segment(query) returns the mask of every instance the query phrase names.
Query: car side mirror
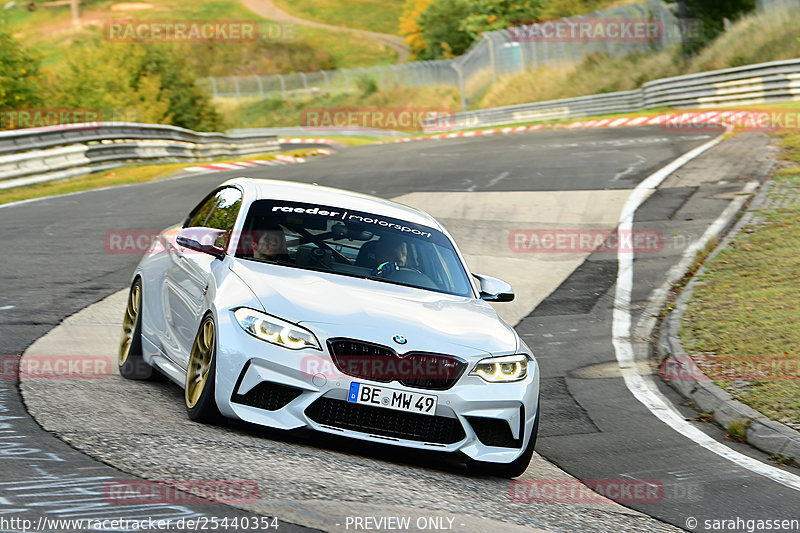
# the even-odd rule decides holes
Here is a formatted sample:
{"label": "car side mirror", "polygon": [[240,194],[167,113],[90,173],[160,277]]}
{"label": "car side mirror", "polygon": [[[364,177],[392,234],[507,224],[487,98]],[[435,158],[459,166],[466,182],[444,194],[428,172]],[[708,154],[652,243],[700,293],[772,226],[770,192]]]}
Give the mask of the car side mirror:
{"label": "car side mirror", "polygon": [[492,277],[473,273],[472,275],[478,280],[480,291],[480,299],[493,302],[505,302],[514,301],[515,295],[513,289],[509,284],[501,280]]}
{"label": "car side mirror", "polygon": [[199,227],[194,227],[190,228],[183,228],[176,237],[176,243],[181,246],[195,251],[211,255],[219,259],[223,259],[226,254],[224,243],[227,232],[225,230]]}

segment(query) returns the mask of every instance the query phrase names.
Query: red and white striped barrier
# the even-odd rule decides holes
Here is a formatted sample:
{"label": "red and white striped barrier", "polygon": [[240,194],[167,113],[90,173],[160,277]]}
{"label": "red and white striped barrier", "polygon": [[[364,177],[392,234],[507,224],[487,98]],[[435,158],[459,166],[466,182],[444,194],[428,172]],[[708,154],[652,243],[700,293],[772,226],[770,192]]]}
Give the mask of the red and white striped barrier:
{"label": "red and white striped barrier", "polygon": [[582,129],[658,125],[671,129],[690,128],[706,125],[720,124],[721,125],[746,123],[746,119],[763,114],[757,111],[710,111],[708,112],[692,112],[665,114],[649,116],[625,117],[579,121],[563,123],[538,124],[527,126],[514,126],[457,132],[425,135],[384,141],[375,144],[381,144],[422,140],[458,138],[486,135],[518,133],[548,129]]}
{"label": "red and white striped barrier", "polygon": [[337,141],[331,139],[321,138],[279,138],[279,143],[290,144],[325,144],[335,146],[343,146],[343,144]]}
{"label": "red and white striped barrier", "polygon": [[[235,170],[245,169],[266,166],[278,166],[288,164],[294,164],[306,162],[307,158],[284,154],[277,154],[273,160],[258,160],[242,161],[226,163],[217,163],[201,165],[186,168],[183,170],[195,172],[211,172]],[[333,150],[321,148],[310,152],[311,154],[320,155],[330,155]]]}

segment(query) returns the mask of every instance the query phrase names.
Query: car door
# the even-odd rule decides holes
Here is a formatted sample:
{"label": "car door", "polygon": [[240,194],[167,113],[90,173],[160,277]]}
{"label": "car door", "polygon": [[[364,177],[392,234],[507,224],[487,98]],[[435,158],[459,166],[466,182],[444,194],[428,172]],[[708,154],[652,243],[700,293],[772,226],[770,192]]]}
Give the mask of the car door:
{"label": "car door", "polygon": [[[166,273],[164,295],[168,326],[173,342],[169,343],[170,353],[166,354],[183,369],[187,368],[189,355],[200,321],[207,308],[206,297],[210,284],[214,283],[212,276],[212,264],[218,260],[214,256],[182,247],[173,241],[172,246],[171,260]],[[227,248],[227,243],[241,205],[242,193],[238,188],[226,187],[215,192],[200,204],[183,227],[221,229],[227,231],[223,245]]]}

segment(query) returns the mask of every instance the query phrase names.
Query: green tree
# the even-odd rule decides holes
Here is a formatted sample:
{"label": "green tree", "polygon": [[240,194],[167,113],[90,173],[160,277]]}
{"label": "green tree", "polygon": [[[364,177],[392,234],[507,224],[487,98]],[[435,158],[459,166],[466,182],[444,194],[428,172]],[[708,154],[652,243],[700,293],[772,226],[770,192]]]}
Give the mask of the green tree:
{"label": "green tree", "polygon": [[146,61],[147,51],[140,45],[98,43],[91,40],[68,51],[61,67],[55,74],[48,87],[47,97],[48,105],[55,107],[69,107],[98,109],[102,112],[104,120],[140,121],[150,123],[170,123],[171,119],[168,100],[161,88],[162,81],[157,74],[141,75],[141,65]]}
{"label": "green tree", "polygon": [[684,43],[684,51],[693,55],[719,35],[724,32],[724,19],[734,20],[754,10],[756,6],[755,0],[727,0],[723,2],[716,0],[683,0],[683,4],[691,17],[700,20],[701,34]]}
{"label": "green tree", "polygon": [[427,50],[418,53],[419,57],[425,59],[453,57],[464,53],[475,40],[484,32],[508,28],[518,21],[535,19],[540,15],[542,0],[433,0],[416,20],[419,27],[423,43],[427,46]]}
{"label": "green tree", "polygon": [[221,127],[222,120],[207,92],[197,84],[197,78],[192,71],[184,66],[185,60],[176,51],[155,46],[148,46],[146,50],[145,60],[138,74],[140,78],[145,79],[158,76],[161,80],[161,88],[169,103],[169,113],[171,117],[171,124],[198,131],[212,131]]}
{"label": "green tree", "polygon": [[39,71],[39,59],[35,54],[24,47],[10,34],[0,28],[0,109],[15,109],[39,105],[41,101],[40,94],[40,87],[37,79]]}
{"label": "green tree", "polygon": [[48,86],[48,103],[54,106],[92,108],[102,110],[103,120],[121,120],[174,125],[200,131],[219,130],[222,121],[209,96],[197,83],[197,79],[176,51],[158,44],[116,43],[103,43],[93,39],[69,49],[63,63]]}
{"label": "green tree", "polygon": [[474,39],[461,27],[462,21],[470,15],[470,0],[434,0],[422,13],[417,21],[421,29],[422,37],[429,49],[420,53],[419,57],[423,59],[431,59],[463,54]]}
{"label": "green tree", "polygon": [[461,28],[467,32],[473,40],[477,40],[480,34],[484,32],[509,28],[519,21],[526,21],[537,17],[541,12],[542,0],[470,0],[470,13],[461,24]]}

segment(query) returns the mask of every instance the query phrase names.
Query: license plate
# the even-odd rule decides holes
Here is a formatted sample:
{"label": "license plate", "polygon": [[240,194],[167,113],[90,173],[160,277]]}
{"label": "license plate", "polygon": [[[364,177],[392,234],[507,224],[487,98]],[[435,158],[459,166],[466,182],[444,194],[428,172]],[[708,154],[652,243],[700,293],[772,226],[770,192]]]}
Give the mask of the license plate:
{"label": "license plate", "polygon": [[364,384],[356,382],[351,382],[348,398],[348,402],[375,406],[402,411],[430,415],[435,415],[437,400],[435,396]]}

